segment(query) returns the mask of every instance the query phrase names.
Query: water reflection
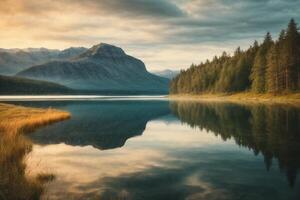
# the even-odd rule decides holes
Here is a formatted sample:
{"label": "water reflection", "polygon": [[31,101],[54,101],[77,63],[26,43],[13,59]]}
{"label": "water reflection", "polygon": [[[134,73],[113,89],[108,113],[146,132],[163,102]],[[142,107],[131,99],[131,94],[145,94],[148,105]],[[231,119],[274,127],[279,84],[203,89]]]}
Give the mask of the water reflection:
{"label": "water reflection", "polygon": [[26,156],[32,149],[32,143],[27,139],[22,136],[14,135],[4,132],[0,131],[0,200],[25,200],[30,199],[34,200],[38,200],[43,191],[43,187],[42,183],[35,177],[31,176],[27,173],[25,160]]}
{"label": "water reflection", "polygon": [[[72,119],[46,128],[30,136],[33,141],[40,144],[55,144],[64,143],[66,144],[83,146],[90,145],[99,149],[110,149],[124,146],[127,139],[135,136],[142,135],[148,121],[170,113],[168,106],[168,102],[164,101],[147,101],[147,103],[140,101],[102,101],[100,102],[71,102],[56,103],[56,107],[69,110],[72,114]],[[45,106],[48,104],[44,103],[39,106]]]}
{"label": "water reflection", "polygon": [[[198,149],[198,151],[193,152],[198,158],[200,150],[206,148],[211,145],[213,149],[219,149],[214,147],[219,144],[222,149],[230,144],[224,144],[217,138],[212,135],[206,134],[202,136],[187,126],[183,126],[176,122],[167,121],[163,118],[149,123],[142,137],[136,137],[129,140],[123,148],[101,151],[91,146],[80,147],[63,144],[46,145],[46,146],[35,145],[34,150],[29,160],[30,166],[37,173],[41,170],[46,168],[57,175],[57,180],[49,185],[45,199],[111,199],[183,199],[191,195],[189,188],[197,187],[196,192],[200,192],[199,189],[204,190],[210,194],[215,190],[208,186],[210,184],[203,182],[203,186],[207,184],[205,190],[200,186],[187,185],[185,178],[192,177],[199,169],[198,165],[209,155],[199,157],[195,163],[190,160],[190,148]],[[216,156],[220,150],[216,152],[210,152],[210,154]],[[188,135],[184,139],[182,132]]]}
{"label": "water reflection", "polygon": [[175,102],[171,103],[171,111],[183,122],[188,124],[192,127],[198,127],[212,132],[213,134],[221,136],[224,141],[233,138],[238,145],[252,149],[255,155],[260,153],[264,156],[264,160],[267,170],[271,168],[273,157],[277,160],[281,171],[285,172],[291,186],[295,183],[297,172],[300,167],[300,109],[285,105],[263,105],[241,106],[233,104],[211,104],[179,102]]}
{"label": "water reflection", "polygon": [[170,123],[165,121],[156,120],[148,123],[142,137],[136,137],[128,140],[123,148],[101,151],[91,146],[79,147],[62,144],[57,145],[35,146],[29,161],[31,167],[38,173],[37,165],[42,169],[46,168],[54,172],[57,176],[57,180],[48,186],[44,199],[102,199],[106,200],[115,199],[141,199],[150,200],[155,199],[159,200],[170,199],[178,200],[189,199],[225,199],[232,200],[250,198],[248,199],[275,200],[288,199],[295,200],[299,198],[300,185],[299,180],[293,189],[289,188],[286,180],[279,171],[273,168],[267,174],[263,164],[263,157],[259,155],[255,157],[246,149],[241,149],[231,140],[224,142],[209,132],[192,129],[177,122]]}
{"label": "water reflection", "polygon": [[299,108],[288,106],[243,106],[232,104],[211,104],[187,102],[149,101],[135,101],[48,102],[18,102],[22,104],[41,107],[51,106],[69,111],[73,114],[70,120],[46,127],[29,136],[34,143],[32,151],[27,161],[28,170],[37,174],[46,170],[56,174],[56,180],[48,185],[44,199],[94,199],[109,200],[113,199],[152,200],[166,200],[200,199],[211,200],[218,199],[231,200],[246,199],[267,200],[300,199],[300,182],[297,178],[297,171],[300,165],[299,159],[300,147],[300,113]]}

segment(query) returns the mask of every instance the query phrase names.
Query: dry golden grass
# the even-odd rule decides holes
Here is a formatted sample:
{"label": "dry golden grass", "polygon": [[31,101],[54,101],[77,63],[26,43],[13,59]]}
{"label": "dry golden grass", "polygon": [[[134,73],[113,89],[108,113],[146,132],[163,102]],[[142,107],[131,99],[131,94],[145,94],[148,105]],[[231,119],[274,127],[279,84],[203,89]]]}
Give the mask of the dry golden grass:
{"label": "dry golden grass", "polygon": [[31,177],[26,174],[26,162],[24,162],[27,154],[31,152],[32,148],[32,142],[20,133],[27,133],[33,131],[37,128],[58,121],[70,118],[70,114],[68,112],[56,110],[51,108],[47,109],[29,108],[26,107],[0,103],[0,199],[16,199],[25,200],[29,199],[38,200],[43,192],[44,184],[52,180],[56,177],[52,174],[45,173],[39,174],[35,177]]}
{"label": "dry golden grass", "polygon": [[194,101],[218,102],[230,102],[242,104],[254,104],[258,103],[271,104],[290,104],[298,106],[300,106],[300,93],[288,94],[277,95],[271,94],[257,94],[249,92],[242,92],[244,93],[222,94],[210,94],[210,93],[195,95],[189,94],[169,95],[169,99],[172,100]]}
{"label": "dry golden grass", "polygon": [[34,131],[36,128],[52,123],[70,118],[70,113],[50,108],[46,109],[34,108],[30,108],[26,107],[7,104],[0,103],[0,132],[4,132],[10,134],[25,133]]}

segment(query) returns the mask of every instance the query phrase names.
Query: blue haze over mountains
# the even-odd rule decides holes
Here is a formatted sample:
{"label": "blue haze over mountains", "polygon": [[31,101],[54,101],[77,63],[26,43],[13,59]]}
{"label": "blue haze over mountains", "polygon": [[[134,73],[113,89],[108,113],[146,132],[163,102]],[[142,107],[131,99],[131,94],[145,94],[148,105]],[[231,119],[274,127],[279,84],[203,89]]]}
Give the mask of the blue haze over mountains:
{"label": "blue haze over mountains", "polygon": [[0,74],[5,75],[13,75],[20,71],[28,68],[35,65],[42,64],[48,62],[52,60],[58,60],[69,59],[82,53],[88,49],[81,47],[72,47],[62,50],[39,48],[16,49],[0,49]]}
{"label": "blue haze over mountains", "polygon": [[169,80],[165,78],[155,75],[147,71],[146,67],[142,61],[126,54],[121,48],[108,44],[101,43],[88,49],[82,47],[76,48],[71,48],[61,51],[57,50],[39,49],[33,49],[31,48],[22,50],[16,49],[12,49],[8,50],[4,49],[0,49],[0,74],[8,75],[12,75],[16,74],[15,77],[42,81],[53,82],[67,87],[72,90],[85,91],[113,91],[123,93],[127,91],[142,93],[167,93]]}

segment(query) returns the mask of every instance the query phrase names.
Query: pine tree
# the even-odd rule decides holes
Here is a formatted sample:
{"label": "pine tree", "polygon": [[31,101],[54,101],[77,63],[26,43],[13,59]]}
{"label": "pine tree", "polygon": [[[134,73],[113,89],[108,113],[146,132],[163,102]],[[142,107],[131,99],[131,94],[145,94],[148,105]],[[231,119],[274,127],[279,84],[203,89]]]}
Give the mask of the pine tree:
{"label": "pine tree", "polygon": [[281,31],[278,41],[273,42],[270,33],[266,35],[263,43],[259,45],[256,40],[249,49],[244,51],[239,46],[232,56],[225,52],[219,57],[215,56],[211,61],[207,61],[198,65],[192,65],[189,69],[181,71],[179,75],[170,82],[170,93],[191,93],[214,92],[227,92],[244,91],[250,88],[254,91],[260,93],[266,92],[279,93],[286,91],[300,90],[300,34],[297,29],[296,22],[292,19],[289,24],[287,30]]}
{"label": "pine tree", "polygon": [[283,92],[285,85],[284,66],[286,62],[286,56],[285,58],[283,48],[284,44],[286,35],[286,31],[284,30],[282,30],[279,36],[278,43],[278,51],[279,55],[278,62],[279,77],[278,84],[278,88],[280,92]]}
{"label": "pine tree", "polygon": [[279,61],[279,52],[278,43],[275,43],[270,49],[267,56],[267,74],[266,72],[267,88],[268,92],[277,93],[279,92],[279,82],[280,78]]}
{"label": "pine tree", "polygon": [[297,88],[298,77],[299,69],[299,58],[298,58],[300,54],[299,49],[299,34],[297,28],[297,26],[294,20],[295,19],[291,19],[286,32],[286,36],[283,43],[283,47],[282,56],[285,57],[283,65],[284,65],[284,74],[285,86],[285,90],[289,91],[294,90]]}
{"label": "pine tree", "polygon": [[266,56],[270,47],[271,47],[273,42],[271,36],[269,32],[266,35],[263,43],[259,49],[255,57],[254,64],[251,71],[251,75],[250,77],[252,81],[252,89],[253,91],[258,93],[262,93],[266,91],[266,69],[267,61]]}

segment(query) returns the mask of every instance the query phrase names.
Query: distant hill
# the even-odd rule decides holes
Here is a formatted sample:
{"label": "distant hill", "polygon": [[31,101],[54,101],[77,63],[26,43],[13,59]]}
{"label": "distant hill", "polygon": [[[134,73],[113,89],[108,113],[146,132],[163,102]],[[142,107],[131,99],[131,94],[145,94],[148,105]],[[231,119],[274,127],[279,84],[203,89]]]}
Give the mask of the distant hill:
{"label": "distant hill", "polygon": [[43,48],[38,48],[16,49],[0,49],[0,74],[5,75],[13,75],[20,71],[28,68],[34,65],[42,64],[51,61],[56,60],[60,60],[69,59],[73,57],[77,56],[87,50],[86,48],[80,47],[72,47],[61,51]]}
{"label": "distant hill", "polygon": [[0,75],[0,94],[3,95],[27,94],[57,94],[68,93],[72,92],[72,90],[64,86],[54,83],[52,83],[44,81],[39,81],[23,78],[4,76]]}
{"label": "distant hill", "polygon": [[179,70],[175,70],[165,69],[167,70],[157,71],[153,71],[153,73],[157,75],[171,80],[172,79],[177,76],[180,72]]}
{"label": "distant hill", "polygon": [[61,61],[55,61],[31,67],[18,73],[17,76],[49,81],[55,82],[77,90],[104,91],[129,91],[161,93],[167,93],[169,80],[150,73],[146,70],[144,63],[140,60],[126,54],[121,48],[111,45],[102,43],[94,46],[73,59]]}

